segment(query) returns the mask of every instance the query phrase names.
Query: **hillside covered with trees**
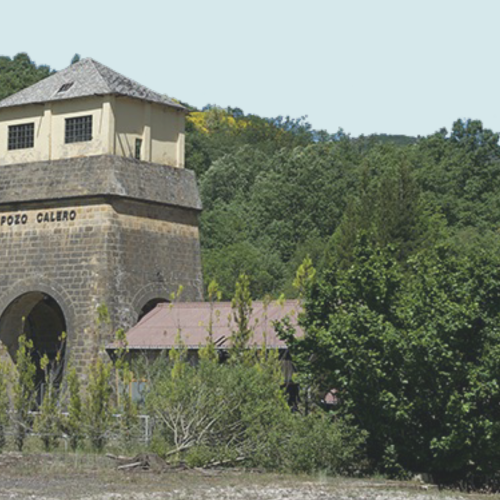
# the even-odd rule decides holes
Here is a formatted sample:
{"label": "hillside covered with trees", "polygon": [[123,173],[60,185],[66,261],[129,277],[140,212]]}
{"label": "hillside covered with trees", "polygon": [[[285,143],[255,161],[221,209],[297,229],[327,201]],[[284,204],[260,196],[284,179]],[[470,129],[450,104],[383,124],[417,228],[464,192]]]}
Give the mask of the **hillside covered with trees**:
{"label": "hillside covered with trees", "polygon": [[[352,138],[341,130],[334,134],[313,130],[304,118],[265,118],[245,113],[240,109],[208,106],[200,110],[190,107],[186,133],[186,166],[196,172],[204,208],[200,222],[205,284],[216,281],[223,300],[233,298],[238,277],[245,273],[249,278],[247,294],[256,299],[268,296],[301,297],[305,312],[299,320],[307,335],[298,340],[289,325],[281,324],[281,335],[288,340],[306,400],[317,401],[334,388],[341,402],[335,413],[367,434],[367,456],[375,469],[393,477],[405,477],[409,471],[431,472],[437,481],[469,488],[495,487],[500,469],[500,189],[500,158],[499,133],[484,128],[480,120],[462,119],[428,136],[416,138],[384,135]],[[5,96],[50,74],[50,67],[37,66],[21,53],[12,59],[0,57],[0,96]]]}
{"label": "hillside covered with trees", "polygon": [[204,271],[207,284],[213,277],[218,281],[226,298],[231,297],[236,279],[243,270],[250,275],[252,292],[257,298],[268,294],[294,296],[292,282],[298,267],[307,254],[320,270],[333,254],[344,254],[359,230],[375,228],[381,243],[397,242],[405,256],[443,239],[460,246],[472,245],[478,239],[486,239],[486,245],[496,242],[500,218],[499,178],[500,156],[497,134],[484,128],[479,120],[457,120],[449,132],[445,129],[405,144],[379,136],[351,138],[341,131],[333,135],[312,130],[304,119],[266,119],[231,110],[210,107],[202,111],[194,111],[188,119],[187,147],[187,166],[197,172],[204,206],[201,222]]}

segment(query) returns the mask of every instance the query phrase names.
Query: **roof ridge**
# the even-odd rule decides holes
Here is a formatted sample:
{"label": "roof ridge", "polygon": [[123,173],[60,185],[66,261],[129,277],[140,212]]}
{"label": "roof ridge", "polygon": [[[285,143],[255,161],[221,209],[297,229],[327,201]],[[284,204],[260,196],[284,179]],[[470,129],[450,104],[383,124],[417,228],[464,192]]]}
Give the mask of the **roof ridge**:
{"label": "roof ridge", "polygon": [[[161,94],[131,78],[124,75],[109,67],[102,63],[91,58],[87,58],[90,59],[102,78],[106,81],[102,75],[99,66],[109,71],[114,74],[118,75],[119,77],[129,81],[135,85],[155,94],[164,99],[165,99],[164,94]],[[167,102],[171,100],[167,98]],[[110,88],[110,91],[114,90]]]}
{"label": "roof ridge", "polygon": [[[81,60],[16,93],[0,101],[0,108],[77,98],[111,94],[133,98],[175,108],[184,112],[188,112],[187,108],[176,102],[164,94],[161,94],[89,57]],[[61,90],[61,84],[67,83],[71,79],[78,84]]]}
{"label": "roof ridge", "polygon": [[101,73],[98,67],[99,63],[93,59],[89,57],[78,62],[80,62],[87,61],[87,59],[96,71],[102,81],[111,93],[113,91],[112,90],[110,86],[104,77]]}

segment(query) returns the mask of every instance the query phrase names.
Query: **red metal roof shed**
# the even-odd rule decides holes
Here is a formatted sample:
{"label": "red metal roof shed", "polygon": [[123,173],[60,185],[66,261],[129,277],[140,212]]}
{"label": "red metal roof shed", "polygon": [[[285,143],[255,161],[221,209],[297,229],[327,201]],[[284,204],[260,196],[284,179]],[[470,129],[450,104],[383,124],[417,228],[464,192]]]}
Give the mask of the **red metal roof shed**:
{"label": "red metal roof shed", "polygon": [[[127,332],[126,336],[129,350],[167,350],[178,346],[178,336],[187,349],[197,349],[207,343],[210,320],[212,320],[212,330],[213,340],[217,348],[226,349],[230,347],[230,338],[236,327],[230,302],[211,303],[207,302],[187,302],[185,303],[163,303],[158,305],[137,324]],[[255,332],[249,344],[254,347],[260,347],[265,344],[269,348],[286,349],[286,344],[277,337],[273,323],[288,317],[290,322],[296,329],[298,335],[302,337],[303,333],[297,322],[300,309],[299,301],[289,300],[282,303],[274,302],[267,304],[257,301],[252,304],[252,312],[250,320],[250,328]],[[110,344],[107,349],[116,349],[116,344]]]}

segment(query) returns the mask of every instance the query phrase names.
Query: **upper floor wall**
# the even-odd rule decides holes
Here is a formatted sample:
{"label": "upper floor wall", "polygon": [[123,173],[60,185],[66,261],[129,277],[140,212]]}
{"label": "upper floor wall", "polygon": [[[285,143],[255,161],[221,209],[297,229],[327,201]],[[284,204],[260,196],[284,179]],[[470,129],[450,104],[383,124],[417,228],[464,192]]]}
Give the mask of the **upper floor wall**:
{"label": "upper floor wall", "polygon": [[110,154],[177,167],[184,167],[184,135],[185,111],[147,101],[121,96],[107,95],[48,102],[43,104],[31,104],[0,109],[0,165],[65,159],[78,157]]}

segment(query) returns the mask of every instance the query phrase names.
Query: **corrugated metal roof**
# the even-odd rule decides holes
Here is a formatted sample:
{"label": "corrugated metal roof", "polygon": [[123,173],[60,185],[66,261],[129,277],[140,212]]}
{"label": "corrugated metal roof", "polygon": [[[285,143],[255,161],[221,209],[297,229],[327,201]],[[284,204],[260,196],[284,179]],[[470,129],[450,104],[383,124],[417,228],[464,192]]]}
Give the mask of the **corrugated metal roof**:
{"label": "corrugated metal roof", "polygon": [[86,97],[97,95],[121,95],[166,105],[187,111],[185,107],[112,70],[106,66],[90,58],[86,58],[54,74],[27,88],[0,101],[0,108]]}
{"label": "corrugated metal roof", "polygon": [[[159,304],[138,323],[126,333],[129,350],[160,350],[173,348],[178,345],[177,337],[179,334],[182,342],[187,348],[196,349],[207,343],[209,325],[212,317],[212,333],[214,342],[218,348],[230,348],[230,336],[236,328],[230,302],[222,302],[211,304],[207,302],[187,302],[189,303]],[[298,301],[290,300],[280,304],[273,302],[267,306],[262,302],[253,302],[252,307],[252,314],[250,320],[250,326],[254,333],[250,346],[259,347],[265,343],[268,348],[286,348],[285,343],[277,337],[272,322],[288,317],[300,337],[303,333],[297,322],[300,306]],[[106,347],[111,350],[117,346],[112,344]]]}

